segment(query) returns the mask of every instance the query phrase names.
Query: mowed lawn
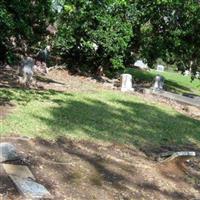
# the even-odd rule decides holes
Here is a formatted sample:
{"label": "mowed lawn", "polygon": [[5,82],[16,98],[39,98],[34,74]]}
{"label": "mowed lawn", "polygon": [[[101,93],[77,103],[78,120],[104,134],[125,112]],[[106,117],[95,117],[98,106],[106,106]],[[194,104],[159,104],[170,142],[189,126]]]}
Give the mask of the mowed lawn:
{"label": "mowed lawn", "polygon": [[41,137],[47,139],[55,139],[62,136],[78,139],[94,140],[109,141],[121,143],[132,144],[141,147],[148,146],[158,147],[161,145],[174,145],[193,144],[200,147],[200,121],[188,117],[178,113],[168,106],[165,106],[158,103],[149,102],[149,100],[143,100],[136,96],[115,91],[109,91],[101,89],[91,92],[81,92],[63,93],[55,92],[51,90],[47,91],[39,91],[15,89],[0,89],[1,102],[13,102],[16,106],[12,108],[8,116],[1,121],[0,132],[1,136],[18,135],[34,137]]}
{"label": "mowed lawn", "polygon": [[152,69],[149,71],[142,71],[137,69],[131,68],[125,70],[125,73],[129,73],[132,74],[134,79],[139,82],[148,82],[152,84],[156,75],[159,75],[157,74],[164,76],[165,80],[165,89],[170,90],[168,91],[174,92],[179,94],[190,93],[198,95],[200,95],[200,81],[199,79],[195,79],[195,80],[191,82],[191,77],[189,76],[185,76],[179,73],[171,71],[159,72],[153,69]]}

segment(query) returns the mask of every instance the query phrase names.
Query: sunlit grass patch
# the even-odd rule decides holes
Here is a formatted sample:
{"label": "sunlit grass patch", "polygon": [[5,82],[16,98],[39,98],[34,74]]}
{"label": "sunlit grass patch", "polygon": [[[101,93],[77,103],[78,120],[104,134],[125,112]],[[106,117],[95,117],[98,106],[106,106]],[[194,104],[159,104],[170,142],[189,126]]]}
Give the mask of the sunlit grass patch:
{"label": "sunlit grass patch", "polygon": [[[40,137],[50,139],[55,139],[61,136],[64,136],[77,139],[98,140],[132,144],[136,145],[140,147],[147,145],[157,146],[169,144],[172,145],[181,145],[192,141],[199,145],[200,141],[200,121],[190,118],[178,113],[166,105],[154,104],[147,100],[143,100],[136,96],[118,92],[102,90],[94,93],[80,93],[76,92],[72,93],[54,93],[46,91],[32,94],[27,94],[31,100],[23,102],[21,96],[21,91],[9,89],[9,92],[13,94],[12,100],[16,105],[15,112],[7,116],[3,121],[0,130],[1,135],[8,135],[15,134],[33,137]],[[13,97],[16,95],[20,98]]]}

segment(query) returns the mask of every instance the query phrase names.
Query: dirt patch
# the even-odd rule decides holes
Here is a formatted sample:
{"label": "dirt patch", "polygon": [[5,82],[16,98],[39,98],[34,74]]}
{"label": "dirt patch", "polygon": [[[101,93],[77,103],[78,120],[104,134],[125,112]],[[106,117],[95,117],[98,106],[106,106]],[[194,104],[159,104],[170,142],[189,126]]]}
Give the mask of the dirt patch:
{"label": "dirt patch", "polygon": [[[200,199],[200,186],[187,178],[192,175],[189,171],[185,172],[185,169],[189,169],[191,165],[185,165],[183,170],[178,164],[160,165],[156,162],[151,160],[142,152],[131,146],[125,145],[120,145],[112,143],[98,143],[82,141],[76,141],[60,138],[56,141],[49,141],[38,139],[31,139],[31,140],[16,138],[1,138],[2,141],[12,142],[17,148],[22,157],[24,158],[22,164],[28,165],[35,176],[38,182],[44,185],[50,191],[54,198],[62,200],[66,199],[87,200],[95,199],[100,200],[116,200],[121,199],[125,200],[138,199],[177,199]],[[7,199],[22,199],[1,167],[1,171],[0,188],[0,195],[7,195]]]}
{"label": "dirt patch", "polygon": [[14,106],[14,104],[5,104],[1,105],[0,103],[0,122],[1,124],[1,120],[5,119],[5,117],[9,115],[9,114],[13,112]]}
{"label": "dirt patch", "polygon": [[51,89],[59,91],[76,92],[76,91],[87,92],[95,92],[96,90],[104,87],[102,83],[98,82],[97,80],[90,77],[78,75],[71,75],[69,71],[62,69],[57,69],[55,70],[51,70],[46,77],[47,80],[55,80],[52,82],[50,81],[45,83],[45,81],[41,82],[43,81],[37,82],[45,89]]}
{"label": "dirt patch", "polygon": [[17,68],[12,68],[8,66],[7,66],[3,68],[0,68],[1,71],[0,76],[0,87],[16,87],[17,82],[18,78],[17,73]]}

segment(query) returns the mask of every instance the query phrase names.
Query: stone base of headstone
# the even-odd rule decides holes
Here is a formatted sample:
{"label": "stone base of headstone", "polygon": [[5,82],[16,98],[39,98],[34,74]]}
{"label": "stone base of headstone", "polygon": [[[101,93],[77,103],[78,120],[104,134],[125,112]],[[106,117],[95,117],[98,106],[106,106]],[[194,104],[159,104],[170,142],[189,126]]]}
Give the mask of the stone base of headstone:
{"label": "stone base of headstone", "polygon": [[134,92],[136,90],[133,88],[128,89],[124,88],[119,89],[123,92]]}

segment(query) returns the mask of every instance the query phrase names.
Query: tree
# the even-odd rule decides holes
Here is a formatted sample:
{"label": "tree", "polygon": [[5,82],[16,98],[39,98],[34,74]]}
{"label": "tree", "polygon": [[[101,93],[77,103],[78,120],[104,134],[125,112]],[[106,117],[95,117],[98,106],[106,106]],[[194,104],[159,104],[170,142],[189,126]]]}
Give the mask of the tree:
{"label": "tree", "polygon": [[[26,0],[22,1],[18,0],[0,1],[0,26],[2,33],[0,36],[0,47],[1,53],[0,60],[6,59],[12,61],[16,51],[21,50],[22,54],[25,51],[27,46],[31,48],[36,45],[48,42],[53,44],[55,55],[61,55],[64,61],[70,63],[74,69],[82,67],[88,71],[96,73],[100,67],[111,72],[127,67],[139,58],[145,59],[150,67],[153,67],[158,57],[169,64],[176,65],[183,70],[190,67],[194,75],[199,68],[200,56],[199,46],[200,42],[200,1],[190,0],[110,0],[49,0],[45,1],[41,0],[36,1],[32,0]],[[51,38],[47,41],[47,35],[46,28],[49,24],[56,24],[58,31],[56,36]]]}
{"label": "tree", "polygon": [[57,38],[55,43],[57,47],[62,51],[62,55],[72,57],[74,62],[78,65],[81,63],[83,65],[85,64],[91,67],[88,69],[93,72],[100,66],[106,68],[115,69],[124,68],[124,63],[125,51],[132,35],[132,29],[130,21],[126,19],[124,13],[126,6],[126,1],[114,1],[106,0],[102,1],[82,0],[66,0],[64,6],[64,8],[59,18],[58,22],[59,30]]}
{"label": "tree", "polygon": [[40,0],[35,1],[33,0],[22,0],[24,1],[16,0],[9,0],[11,1],[2,0],[0,3],[0,29],[1,27],[0,44],[1,55],[0,59],[3,60],[7,59],[8,62],[13,62],[14,52],[20,50],[23,54],[25,50],[26,52],[25,46],[31,46],[35,44],[39,41],[43,41],[46,34],[46,26],[51,22],[52,14],[51,0],[44,1]]}

